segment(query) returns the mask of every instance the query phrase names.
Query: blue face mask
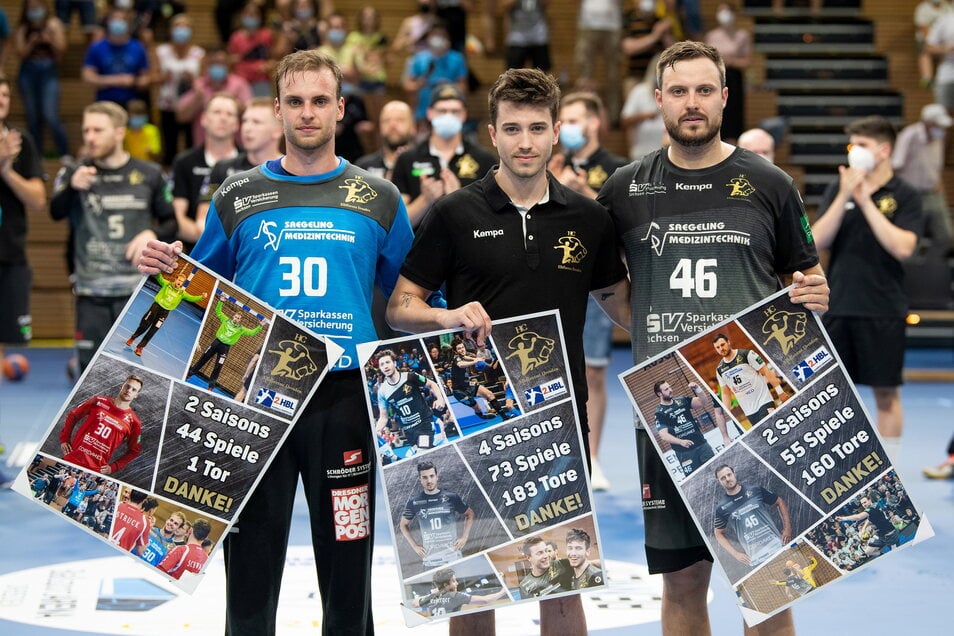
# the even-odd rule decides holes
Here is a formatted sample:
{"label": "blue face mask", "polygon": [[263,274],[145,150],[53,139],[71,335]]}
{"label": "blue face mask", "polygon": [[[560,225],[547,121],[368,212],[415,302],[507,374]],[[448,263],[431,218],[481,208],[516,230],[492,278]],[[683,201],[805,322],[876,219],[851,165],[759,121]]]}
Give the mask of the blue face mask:
{"label": "blue face mask", "polygon": [[327,31],[327,35],[329,42],[335,45],[339,45],[345,42],[347,35],[346,31],[342,29],[330,29]]}
{"label": "blue face mask", "polygon": [[133,130],[141,130],[148,121],[148,120],[146,115],[130,115],[128,122],[129,127]]}
{"label": "blue face mask", "polygon": [[248,30],[254,30],[258,29],[261,24],[261,20],[256,17],[247,16],[242,18],[241,22],[243,27]]}
{"label": "blue face mask", "polygon": [[208,69],[208,75],[210,79],[216,82],[222,82],[228,77],[228,70],[227,66],[220,64],[211,64]]}
{"label": "blue face mask", "polygon": [[107,26],[109,34],[113,36],[125,36],[128,32],[128,23],[124,20],[117,19],[109,21]]}
{"label": "blue face mask", "polygon": [[576,124],[563,124],[560,129],[559,140],[562,146],[568,151],[573,152],[583,147],[586,143],[586,138],[583,131],[583,126]]}
{"label": "blue face mask", "polygon": [[192,29],[187,26],[177,26],[172,29],[171,38],[173,42],[182,44],[188,42],[192,36]]}
{"label": "blue face mask", "polygon": [[46,16],[46,9],[41,7],[39,8],[32,8],[28,10],[26,14],[27,20],[33,23],[37,23],[42,21]]}
{"label": "blue face mask", "polygon": [[438,116],[431,120],[431,125],[434,132],[443,139],[448,139],[452,138],[461,132],[463,124],[459,117],[451,113],[446,113]]}

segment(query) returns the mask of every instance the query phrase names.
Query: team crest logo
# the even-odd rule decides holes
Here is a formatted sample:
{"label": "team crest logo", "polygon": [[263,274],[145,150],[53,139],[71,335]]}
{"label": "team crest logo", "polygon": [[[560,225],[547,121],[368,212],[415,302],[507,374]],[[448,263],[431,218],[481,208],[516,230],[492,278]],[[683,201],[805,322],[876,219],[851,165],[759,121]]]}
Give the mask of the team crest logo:
{"label": "team crest logo", "polygon": [[788,354],[797,342],[805,336],[807,319],[804,312],[795,313],[781,310],[775,312],[767,318],[762,327],[762,333],[769,335],[762,343],[767,344],[774,339],[781,348],[783,354]]}
{"label": "team crest logo", "polygon": [[410,386],[406,384],[403,388],[403,393],[406,395],[411,394],[413,390],[411,386]]}
{"label": "team crest logo", "polygon": [[338,185],[339,189],[346,189],[348,192],[344,202],[347,203],[355,203],[366,204],[377,197],[377,193],[361,176],[350,178],[344,180],[344,185]]}
{"label": "team crest logo", "polygon": [[133,170],[128,176],[129,184],[134,186],[143,183],[144,179],[144,175],[137,170]]}
{"label": "team crest logo", "polygon": [[889,195],[883,197],[877,201],[877,205],[880,212],[887,217],[891,217],[896,211],[898,206],[895,197],[889,194]]}
{"label": "team crest logo", "polygon": [[265,247],[270,247],[277,252],[279,239],[272,230],[277,227],[277,223],[273,221],[262,221],[260,225],[259,230],[254,239],[258,239],[264,236],[267,241]]}
{"label": "team crest logo", "polygon": [[563,251],[561,262],[562,265],[573,264],[579,264],[585,258],[587,251],[580,240],[578,239],[573,231],[568,231],[566,236],[561,237],[554,249]]}
{"label": "team crest logo", "polygon": [[316,372],[318,367],[311,358],[309,350],[302,343],[292,340],[283,340],[278,343],[278,349],[268,351],[279,356],[279,360],[270,373],[274,377],[282,377],[298,381]]}
{"label": "team crest logo", "polygon": [[475,179],[478,177],[479,163],[468,154],[464,154],[457,162],[457,174],[459,178],[466,179]]}
{"label": "team crest logo", "polygon": [[731,192],[729,194],[730,197],[739,198],[747,198],[756,191],[755,187],[747,180],[743,174],[740,174],[739,176],[730,180],[726,185],[732,188]]}
{"label": "team crest logo", "polygon": [[508,343],[508,348],[511,352],[506,359],[517,358],[521,365],[521,372],[525,375],[534,369],[549,362],[550,357],[554,349],[555,342],[553,339],[541,336],[531,331],[524,331],[511,339]]}
{"label": "team crest logo", "polygon": [[608,174],[602,166],[597,165],[589,170],[587,173],[587,184],[593,189],[598,190],[608,178]]}

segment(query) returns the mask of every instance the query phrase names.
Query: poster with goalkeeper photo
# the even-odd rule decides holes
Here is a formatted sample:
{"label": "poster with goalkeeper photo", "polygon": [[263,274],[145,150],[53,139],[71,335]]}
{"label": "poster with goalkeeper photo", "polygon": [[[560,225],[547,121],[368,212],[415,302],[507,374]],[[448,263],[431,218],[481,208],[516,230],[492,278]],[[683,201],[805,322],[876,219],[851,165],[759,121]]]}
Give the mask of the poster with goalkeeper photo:
{"label": "poster with goalkeeper photo", "polygon": [[[874,560],[934,535],[929,522],[909,497],[856,390],[816,315],[790,302],[786,289],[675,347],[619,375],[622,384],[678,489],[718,566],[734,589],[744,618],[749,625],[758,624],[808,594],[850,574]],[[643,485],[644,501],[654,498],[650,484]]]}
{"label": "poster with goalkeeper photo", "polygon": [[[377,441],[384,490],[408,626],[547,595],[569,594],[605,585],[597,523],[593,511],[573,391],[557,312],[545,312],[495,322],[487,341],[479,344],[460,331],[433,332],[358,346],[367,392],[369,420]],[[558,547],[564,558],[537,545],[546,542]]]}
{"label": "poster with goalkeeper photo", "polygon": [[280,313],[182,255],[174,272],[143,279],[41,441],[33,461],[18,475],[13,489],[166,577],[176,586],[190,593],[201,581],[206,563],[221,543],[319,382],[341,354],[340,346],[293,323]]}

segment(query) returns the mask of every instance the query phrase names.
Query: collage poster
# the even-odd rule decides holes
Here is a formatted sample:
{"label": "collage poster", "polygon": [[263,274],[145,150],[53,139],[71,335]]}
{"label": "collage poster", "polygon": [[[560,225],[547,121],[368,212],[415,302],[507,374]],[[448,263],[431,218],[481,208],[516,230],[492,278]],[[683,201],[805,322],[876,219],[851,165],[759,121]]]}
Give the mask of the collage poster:
{"label": "collage poster", "polygon": [[605,585],[598,528],[593,512],[573,392],[558,313],[548,312],[493,322],[492,333],[481,346],[461,331],[436,332],[358,346],[367,389],[370,423],[376,435],[386,503],[398,566],[406,622],[410,626],[508,603],[569,594]]}
{"label": "collage poster", "polygon": [[[619,376],[643,424],[673,478],[715,560],[734,589],[746,623],[754,625],[885,554],[934,535],[925,516],[911,500],[816,314],[790,302],[785,290]],[[643,508],[654,505],[649,484],[643,486]]]}
{"label": "collage poster", "polygon": [[42,440],[33,461],[18,475],[13,489],[169,578],[177,587],[191,593],[203,577],[202,570],[238,517],[242,507],[319,382],[343,352],[339,346],[292,323],[285,316],[182,255],[173,273],[144,278]]}

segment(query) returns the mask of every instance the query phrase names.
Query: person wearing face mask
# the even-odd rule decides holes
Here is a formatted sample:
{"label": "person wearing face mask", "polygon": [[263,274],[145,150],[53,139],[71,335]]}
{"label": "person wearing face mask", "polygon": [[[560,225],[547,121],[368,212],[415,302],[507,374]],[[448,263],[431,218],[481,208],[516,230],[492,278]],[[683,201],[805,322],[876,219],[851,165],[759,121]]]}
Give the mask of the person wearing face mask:
{"label": "person wearing face mask", "polygon": [[728,100],[724,110],[721,132],[722,138],[729,143],[734,143],[745,129],[745,95],[744,76],[746,69],[752,64],[752,37],[749,30],[738,26],[736,19],[737,11],[730,2],[723,2],[718,5],[716,16],[718,26],[707,33],[704,41],[717,50],[723,58],[726,68],[725,78],[728,91]]}
{"label": "person wearing face mask", "polygon": [[131,157],[145,161],[159,162],[162,155],[160,132],[157,126],[149,122],[149,117],[147,107],[144,101],[140,99],[135,99],[129,101],[128,108],[129,116],[126,133],[123,142],[124,149]]}
{"label": "person wearing face mask", "polygon": [[[570,93],[563,98],[559,115],[561,126],[558,139],[565,153],[553,155],[547,168],[563,185],[588,198],[595,199],[604,182],[620,167],[629,161],[611,153],[600,145],[599,135],[603,125],[603,105],[597,94],[589,92]],[[589,394],[586,405],[589,428],[588,438],[592,471],[591,482],[594,490],[608,490],[610,485],[597,460],[607,402],[606,381],[606,369],[610,361],[612,329],[612,322],[596,301],[590,297],[587,307],[583,335],[583,341],[586,367],[586,378]]]}
{"label": "person wearing face mask", "polygon": [[272,90],[270,75],[286,46],[282,37],[274,34],[272,30],[263,24],[262,10],[254,0],[250,0],[244,6],[240,15],[240,27],[229,37],[227,48],[235,73],[250,83],[254,96],[271,96]]}
{"label": "person wearing face mask", "polygon": [[193,144],[202,144],[205,138],[205,133],[201,125],[200,115],[214,95],[218,93],[227,93],[243,104],[253,99],[252,88],[245,79],[230,71],[228,54],[223,49],[210,49],[204,57],[204,72],[191,83],[191,88],[179,97],[176,106],[176,117],[178,122],[190,125],[192,129]]}
{"label": "person wearing face mask", "polygon": [[431,92],[436,86],[447,83],[455,84],[461,93],[466,93],[468,69],[465,57],[461,53],[450,48],[450,41],[446,25],[438,19],[433,24],[427,36],[427,49],[414,54],[408,62],[402,82],[410,103],[416,103],[415,115],[418,122],[426,121],[428,107],[431,101]]}
{"label": "person wearing face mask", "polygon": [[59,107],[60,97],[59,63],[66,48],[66,38],[63,23],[50,10],[49,0],[26,0],[22,20],[15,33],[14,40],[14,49],[21,62],[17,82],[22,100],[30,134],[39,149],[43,148],[43,125],[48,125],[58,155],[69,161],[68,138],[60,117]]}
{"label": "person wearing face mask", "polygon": [[147,52],[141,42],[130,35],[130,15],[126,10],[113,8],[108,12],[106,22],[108,36],[91,44],[87,49],[82,66],[81,77],[86,84],[95,87],[95,101],[111,101],[125,107],[131,99],[142,97],[150,82],[150,70]]}
{"label": "person wearing face mask", "polygon": [[464,138],[461,127],[468,116],[463,93],[457,85],[445,84],[435,88],[430,97],[429,107],[425,110],[427,119],[430,123],[430,133],[424,141],[402,153],[397,159],[393,172],[393,182],[401,193],[407,205],[412,227],[417,227],[437,199],[481,179],[496,162],[492,152]]}
{"label": "person wearing face mask", "polygon": [[203,60],[206,53],[202,47],[194,43],[191,19],[186,14],[178,14],[171,19],[170,41],[159,44],[156,49],[160,85],[158,91],[157,105],[160,112],[160,124],[162,139],[163,154],[161,164],[169,168],[179,148],[179,140],[183,139],[185,148],[192,147],[191,122],[182,123],[176,120],[176,105],[179,97],[200,74]]}
{"label": "person wearing face mask", "polygon": [[354,95],[357,90],[357,73],[355,65],[355,46],[347,43],[348,29],[347,20],[343,14],[335,12],[329,15],[327,21],[327,28],[325,32],[325,43],[318,48],[319,51],[335,60],[342,72],[342,94],[346,96]]}
{"label": "person wearing face mask", "polygon": [[903,422],[899,388],[902,382],[907,307],[902,262],[913,254],[923,230],[924,220],[920,197],[916,189],[895,175],[891,163],[891,154],[895,141],[895,129],[888,120],[880,116],[869,116],[852,122],[844,129],[849,136],[848,166],[839,166],[839,179],[828,187],[819,206],[819,215],[812,228],[817,248],[831,250],[828,270],[831,292],[830,308],[824,319],[825,326],[852,381],[872,387],[876,402],[878,427],[890,459],[898,460]]}

